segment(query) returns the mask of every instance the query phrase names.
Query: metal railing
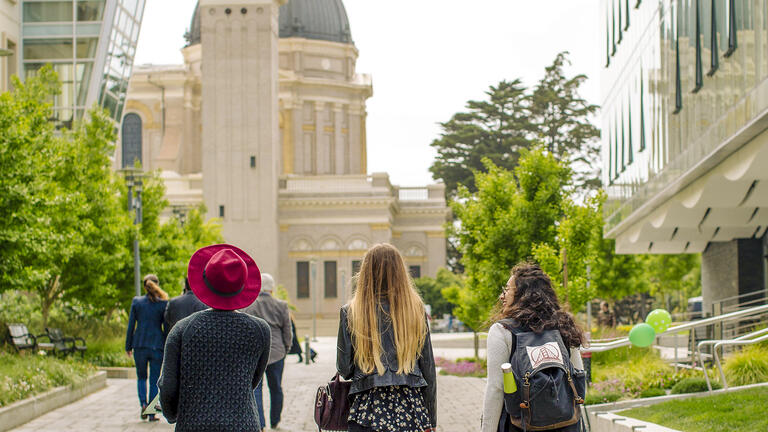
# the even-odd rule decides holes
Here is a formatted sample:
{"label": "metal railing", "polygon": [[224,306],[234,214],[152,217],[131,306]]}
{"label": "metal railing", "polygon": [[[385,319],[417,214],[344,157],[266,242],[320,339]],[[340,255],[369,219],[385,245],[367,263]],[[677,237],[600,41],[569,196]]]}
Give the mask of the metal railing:
{"label": "metal railing", "polygon": [[744,335],[731,340],[709,340],[701,341],[697,346],[697,354],[699,362],[702,367],[709,392],[712,392],[711,382],[706,368],[703,361],[703,357],[702,348],[707,345],[713,345],[712,355],[718,368],[724,388],[728,388],[726,380],[717,351],[719,347],[726,345],[747,345],[763,341],[768,339],[768,328],[764,328]]}
{"label": "metal railing", "polygon": [[[738,319],[742,319],[768,313],[768,304],[728,313],[717,316],[689,322],[678,325],[670,328],[666,331],[656,335],[657,337],[669,334],[673,335],[686,330],[693,330],[715,324],[720,324]],[[624,337],[614,341],[603,343],[596,343],[585,349],[583,351],[592,353],[597,352],[602,352],[625,346],[629,346],[631,344],[628,337]]]}
{"label": "metal railing", "polygon": [[724,341],[718,343],[714,346],[713,350],[715,361],[723,382],[724,389],[728,389],[728,385],[725,376],[718,353],[718,348],[728,345],[734,346],[737,345],[749,345],[757,343],[764,341],[768,341],[768,334],[762,336],[755,339],[738,341],[734,340]]}

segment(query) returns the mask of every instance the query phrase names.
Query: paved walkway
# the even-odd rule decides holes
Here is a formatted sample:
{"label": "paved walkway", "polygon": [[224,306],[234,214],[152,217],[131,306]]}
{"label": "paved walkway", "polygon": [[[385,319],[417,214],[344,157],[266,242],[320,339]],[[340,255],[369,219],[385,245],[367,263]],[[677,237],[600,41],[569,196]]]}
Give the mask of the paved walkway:
{"label": "paved walkway", "polygon": [[[102,431],[106,432],[129,431],[169,431],[174,429],[163,420],[152,424],[139,420],[136,396],[136,385],[134,380],[109,379],[107,388],[78,401],[42,416],[14,430],[20,432]],[[307,366],[297,363],[297,356],[287,357],[284,379],[285,396],[283,418],[280,426],[282,430],[294,432],[311,432],[317,430],[312,417],[312,408],[316,389],[335,374],[335,337],[322,337],[313,347],[319,354],[317,363]],[[440,376],[438,383],[438,432],[463,432],[479,430],[484,386],[484,379]],[[265,411],[268,417],[269,396],[265,387]],[[453,357],[451,349],[440,351],[445,357]],[[465,350],[457,348],[463,356]]]}

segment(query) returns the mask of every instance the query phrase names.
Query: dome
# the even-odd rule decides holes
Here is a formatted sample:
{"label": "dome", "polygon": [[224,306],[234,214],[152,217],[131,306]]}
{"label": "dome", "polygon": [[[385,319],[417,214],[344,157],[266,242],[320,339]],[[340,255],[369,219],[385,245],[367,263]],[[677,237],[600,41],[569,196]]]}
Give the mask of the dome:
{"label": "dome", "polygon": [[279,13],[279,37],[284,38],[295,37],[352,44],[352,40],[348,18],[342,0],[289,0],[287,4],[281,6]]}
{"label": "dome", "polygon": [[[352,40],[348,18],[342,0],[290,0],[279,9],[279,38],[289,38],[293,37],[352,44]],[[200,44],[200,14],[199,2],[195,9],[189,30],[185,36],[189,45]]]}
{"label": "dome", "polygon": [[195,7],[189,31],[185,34],[185,38],[188,42],[188,46],[199,44],[201,41],[201,20],[199,6],[199,1]]}

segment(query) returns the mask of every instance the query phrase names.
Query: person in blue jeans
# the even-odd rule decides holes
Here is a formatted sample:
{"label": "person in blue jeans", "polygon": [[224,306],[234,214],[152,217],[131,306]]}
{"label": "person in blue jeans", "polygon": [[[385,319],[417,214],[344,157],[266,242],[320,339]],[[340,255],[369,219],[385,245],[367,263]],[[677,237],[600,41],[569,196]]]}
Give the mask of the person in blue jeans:
{"label": "person in blue jeans", "polygon": [[[261,273],[261,291],[256,300],[242,311],[255,317],[263,319],[269,325],[271,334],[271,348],[265,373],[270,395],[270,425],[273,430],[278,430],[283,404],[282,378],[286,354],[290,351],[293,340],[293,334],[288,303],[272,296],[275,286],[275,282],[272,276],[266,273]],[[261,424],[265,425],[266,420],[264,415],[262,389],[264,380],[262,379],[254,390],[254,394],[257,404]]]}
{"label": "person in blue jeans", "polygon": [[[163,353],[166,333],[163,328],[164,313],[168,302],[168,295],[159,286],[159,281],[156,275],[149,274],[142,279],[147,295],[134,297],[132,301],[126,337],[125,350],[128,356],[133,355],[137,374],[137,385],[138,395],[141,406],[141,419],[149,418],[150,422],[159,420],[153,415],[148,416],[143,413],[149,402],[153,400],[158,392],[157,384],[163,361]],[[149,398],[147,394],[147,371],[149,365]]]}

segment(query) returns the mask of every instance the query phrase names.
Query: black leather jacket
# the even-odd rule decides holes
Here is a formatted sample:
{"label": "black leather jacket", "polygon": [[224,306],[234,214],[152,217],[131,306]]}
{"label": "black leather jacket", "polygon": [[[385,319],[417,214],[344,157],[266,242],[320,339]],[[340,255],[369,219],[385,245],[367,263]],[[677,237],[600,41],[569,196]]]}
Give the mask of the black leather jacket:
{"label": "black leather jacket", "polygon": [[[407,374],[397,374],[398,364],[392,331],[392,327],[385,323],[390,319],[379,311],[379,328],[383,350],[381,358],[382,362],[387,369],[384,375],[379,375],[376,371],[367,375],[354,364],[354,349],[351,336],[349,332],[347,315],[348,305],[341,308],[337,347],[337,369],[341,376],[353,381],[350,394],[367,391],[375,387],[396,386],[402,386],[406,385],[413,388],[420,388],[433,428],[437,425],[436,418],[437,412],[436,405],[437,387],[435,365],[429,330],[422,351],[415,365],[414,370]],[[384,303],[384,310],[388,313],[389,305]]]}

